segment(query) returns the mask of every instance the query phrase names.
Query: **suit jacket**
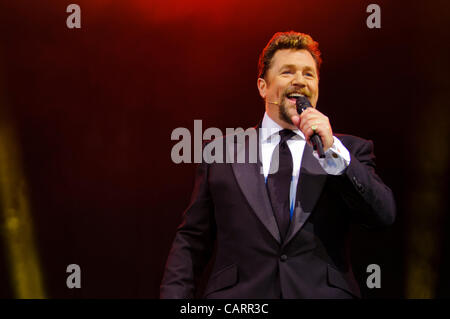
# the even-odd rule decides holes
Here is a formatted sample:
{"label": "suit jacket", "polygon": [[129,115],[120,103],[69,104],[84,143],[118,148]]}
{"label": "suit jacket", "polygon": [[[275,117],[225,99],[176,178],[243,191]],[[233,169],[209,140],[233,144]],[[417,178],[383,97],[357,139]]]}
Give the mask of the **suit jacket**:
{"label": "suit jacket", "polygon": [[[395,205],[392,192],[375,173],[373,142],[349,135],[336,135],[350,152],[351,161],[343,175],[337,176],[328,175],[313,156],[311,147],[307,144],[303,155],[294,212],[286,239],[282,242],[266,188],[260,162],[249,161],[249,140],[258,134],[256,128],[247,130],[247,135],[237,135],[232,143],[224,143],[224,151],[233,152],[234,163],[203,163],[198,166],[192,198],[177,232],[169,255],[160,289],[160,298],[193,298],[195,293],[195,283],[211,257],[215,246],[215,260],[203,298],[357,298],[361,296],[359,288],[352,271],[349,255],[349,227],[352,222],[372,227],[392,225],[395,218]],[[245,163],[238,163],[237,158],[245,152]],[[218,139],[211,143],[219,143],[225,139]]]}

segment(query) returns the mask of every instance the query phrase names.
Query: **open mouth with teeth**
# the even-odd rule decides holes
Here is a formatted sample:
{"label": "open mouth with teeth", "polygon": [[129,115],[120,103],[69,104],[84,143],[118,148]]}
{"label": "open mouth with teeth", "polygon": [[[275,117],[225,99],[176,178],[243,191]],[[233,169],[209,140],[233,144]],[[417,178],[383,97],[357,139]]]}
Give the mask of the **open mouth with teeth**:
{"label": "open mouth with teeth", "polygon": [[289,101],[294,104],[295,104],[298,97],[303,96],[305,95],[298,93],[291,93],[286,96],[288,100]]}

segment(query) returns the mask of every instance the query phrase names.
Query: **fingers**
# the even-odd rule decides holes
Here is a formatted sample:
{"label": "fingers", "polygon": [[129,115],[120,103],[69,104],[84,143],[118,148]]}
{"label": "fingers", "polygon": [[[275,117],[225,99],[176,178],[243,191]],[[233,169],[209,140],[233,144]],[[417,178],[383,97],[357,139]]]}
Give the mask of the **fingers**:
{"label": "fingers", "polygon": [[332,146],[333,142],[332,131],[331,126],[329,120],[325,115],[313,108],[309,108],[302,112],[299,118],[300,122],[298,126],[295,121],[293,121],[296,126],[303,132],[308,143],[310,144],[310,137],[315,133],[319,135],[323,141],[325,150]]}
{"label": "fingers", "polygon": [[300,124],[299,128],[302,132],[306,133],[306,132],[311,126],[316,125],[316,126],[322,124],[320,123],[325,121],[325,120],[323,115],[312,112],[306,111],[300,115]]}
{"label": "fingers", "polygon": [[328,130],[328,129],[323,123],[317,122],[309,126],[303,131],[307,133],[304,133],[308,143],[310,143],[310,139],[312,135],[316,134],[320,136],[323,140],[323,138],[326,134]]}
{"label": "fingers", "polygon": [[323,126],[328,122],[326,117],[322,114],[317,111],[315,112],[309,108],[303,112],[300,116],[300,123],[299,128],[305,135],[308,139],[314,132],[318,134],[323,130]]}

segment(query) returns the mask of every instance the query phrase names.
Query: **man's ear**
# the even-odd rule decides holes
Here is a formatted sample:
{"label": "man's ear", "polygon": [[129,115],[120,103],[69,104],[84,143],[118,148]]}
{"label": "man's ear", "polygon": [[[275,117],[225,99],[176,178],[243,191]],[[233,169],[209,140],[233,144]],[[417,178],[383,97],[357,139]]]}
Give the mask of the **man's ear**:
{"label": "man's ear", "polygon": [[262,78],[258,78],[257,83],[258,89],[261,97],[264,99],[266,98],[266,93],[267,85],[266,81]]}

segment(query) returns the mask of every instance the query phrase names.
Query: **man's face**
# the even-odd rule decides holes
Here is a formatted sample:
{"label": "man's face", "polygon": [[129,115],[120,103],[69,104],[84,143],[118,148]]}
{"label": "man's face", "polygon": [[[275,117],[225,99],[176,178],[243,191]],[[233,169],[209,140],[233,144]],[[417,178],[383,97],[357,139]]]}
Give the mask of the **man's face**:
{"label": "man's face", "polygon": [[[276,51],[272,59],[271,67],[266,71],[266,80],[262,79],[258,79],[258,87],[261,95],[266,101],[268,111],[272,112],[278,112],[280,119],[292,125],[291,116],[296,115],[296,99],[289,96],[293,93],[299,93],[306,96],[310,101],[313,107],[316,107],[319,91],[318,85],[319,79],[315,61],[311,54],[306,50],[283,49]],[[269,103],[275,102],[279,104]]]}

